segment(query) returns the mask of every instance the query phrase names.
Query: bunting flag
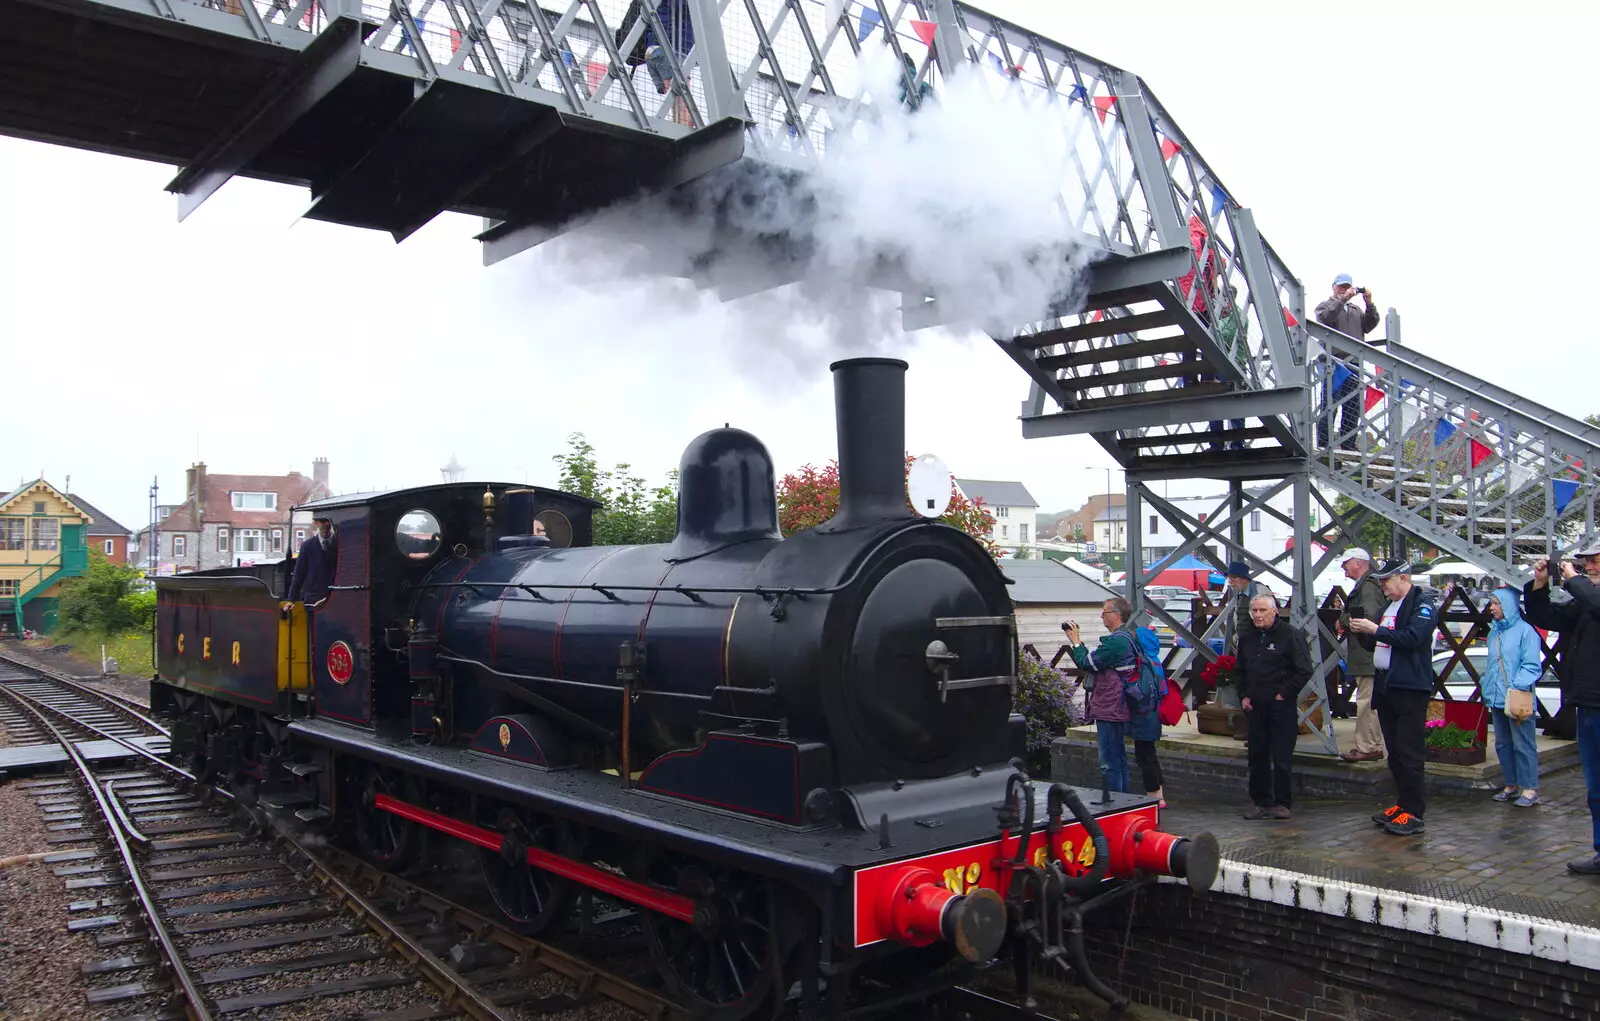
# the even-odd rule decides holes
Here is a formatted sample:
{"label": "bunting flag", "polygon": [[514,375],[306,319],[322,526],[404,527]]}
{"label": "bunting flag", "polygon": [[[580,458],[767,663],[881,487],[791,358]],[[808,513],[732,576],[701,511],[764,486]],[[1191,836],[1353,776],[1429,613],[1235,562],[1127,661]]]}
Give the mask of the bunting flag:
{"label": "bunting flag", "polygon": [[1476,439],[1471,439],[1470,444],[1470,464],[1474,469],[1493,455],[1493,450],[1489,447]]}
{"label": "bunting flag", "polygon": [[1552,482],[1554,499],[1554,508],[1557,514],[1561,513],[1576,495],[1579,485],[1576,481],[1564,480],[1557,480]]}
{"label": "bunting flag", "polygon": [[1533,471],[1512,461],[1508,466],[1507,474],[1508,484],[1508,495],[1516,492],[1533,479],[1534,475]]}
{"label": "bunting flag", "polygon": [[910,25],[917,36],[926,46],[933,47],[937,25],[933,22],[911,20]]}
{"label": "bunting flag", "polygon": [[1354,374],[1349,368],[1342,364],[1336,363],[1332,375],[1332,382],[1334,390],[1337,391],[1343,387],[1345,383],[1351,379]]}
{"label": "bunting flag", "polygon": [[1085,87],[1080,84],[1075,84],[1069,91],[1067,98],[1069,102],[1075,102],[1086,103],[1087,99],[1087,93]]}
{"label": "bunting flag", "polygon": [[1107,115],[1112,109],[1115,103],[1115,96],[1101,96],[1094,99],[1093,104],[1097,110],[1099,119],[1102,124],[1105,122]]}
{"label": "bunting flag", "polygon": [[1403,434],[1409,434],[1422,419],[1423,413],[1421,409],[1409,404],[1401,404],[1401,410],[1402,430]]}
{"label": "bunting flag", "polygon": [[459,49],[461,41],[461,36],[460,32],[453,28],[449,31],[449,35],[451,46],[451,52],[453,56]]}
{"label": "bunting flag", "polygon": [[1299,326],[1301,322],[1288,310],[1284,308],[1283,313],[1284,320],[1287,327],[1292,328]]}
{"label": "bunting flag", "polygon": [[586,68],[586,77],[591,94],[596,90],[600,82],[605,76],[607,72],[607,65],[601,62],[589,61]]}
{"label": "bunting flag", "polygon": [[858,43],[864,42],[882,22],[881,16],[874,6],[865,6],[860,16],[860,24],[858,30]]}
{"label": "bunting flag", "polygon": [[1224,207],[1226,202],[1226,195],[1220,185],[1213,185],[1211,189],[1212,198],[1211,215],[1214,218],[1220,214]]}
{"label": "bunting flag", "polygon": [[1573,461],[1571,468],[1567,473],[1568,477],[1574,479],[1580,478],[1580,472],[1584,465],[1582,459]]}
{"label": "bunting flag", "polygon": [[1372,408],[1382,401],[1385,395],[1380,389],[1375,386],[1369,384],[1366,388],[1364,406],[1364,411],[1370,412]]}
{"label": "bunting flag", "polygon": [[1093,314],[1090,320],[1092,322],[1098,322],[1102,320],[1103,316],[1103,310],[1096,310]]}
{"label": "bunting flag", "polygon": [[1163,138],[1161,144],[1161,150],[1164,160],[1170,161],[1181,149],[1180,144],[1169,138]]}
{"label": "bunting flag", "polygon": [[1434,446],[1438,446],[1444,443],[1456,431],[1456,427],[1444,418],[1441,418],[1436,425],[1433,437]]}
{"label": "bunting flag", "polygon": [[570,48],[564,46],[561,50],[560,53],[563,64],[570,70],[576,70],[577,66],[577,58]]}
{"label": "bunting flag", "polygon": [[[418,37],[421,38],[425,32],[425,21],[421,18],[412,18],[416,28]],[[409,38],[405,37],[402,30],[402,37],[400,45],[395,52],[404,52],[411,49]]]}

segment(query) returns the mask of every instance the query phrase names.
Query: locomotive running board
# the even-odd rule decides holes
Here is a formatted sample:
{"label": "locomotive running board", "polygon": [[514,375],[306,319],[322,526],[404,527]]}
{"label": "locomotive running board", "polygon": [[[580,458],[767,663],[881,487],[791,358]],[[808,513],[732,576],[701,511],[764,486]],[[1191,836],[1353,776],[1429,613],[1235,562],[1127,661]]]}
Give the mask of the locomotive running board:
{"label": "locomotive running board", "polygon": [[[528,865],[585,885],[607,894],[682,921],[692,923],[695,918],[695,904],[692,899],[617,875],[582,862],[538,848],[530,847],[525,851]],[[494,853],[504,853],[506,838],[502,834],[437,813],[383,794],[374,796],[375,808],[468,842]]]}

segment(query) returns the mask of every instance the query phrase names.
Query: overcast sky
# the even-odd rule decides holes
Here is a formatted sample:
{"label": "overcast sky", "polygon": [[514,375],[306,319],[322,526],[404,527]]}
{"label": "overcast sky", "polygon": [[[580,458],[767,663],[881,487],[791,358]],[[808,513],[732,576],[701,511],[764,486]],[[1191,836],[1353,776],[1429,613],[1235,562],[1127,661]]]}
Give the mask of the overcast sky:
{"label": "overcast sky", "polygon": [[[445,215],[398,247],[386,235],[296,219],[309,203],[304,190],[235,179],[181,226],[164,186],[173,168],[0,138],[0,328],[13,433],[0,451],[0,491],[39,474],[74,489],[133,529],[145,523],[149,481],[159,475],[163,503],[180,500],[184,469],[198,456],[215,472],[309,472],[313,456],[328,456],[336,491],[430,483],[453,453],[473,477],[551,483],[568,432],[586,432],[604,462],[629,461],[650,480],[660,479],[695,433],[729,421],[764,438],[781,472],[834,456],[833,413],[825,352],[775,353],[734,309],[686,298],[671,285],[581,284],[571,262],[536,251],[484,269],[470,218]],[[1596,283],[1600,209],[1584,189],[1597,155],[1592,44],[1600,19],[1594,4],[1347,3],[1321,6],[1243,3],[1062,4],[1054,0],[988,0],[992,11],[1142,76],[1317,301],[1335,273],[1346,270],[1404,316],[1405,342],[1577,416],[1600,409],[1584,369],[1595,366],[1593,316],[1585,304]],[[942,455],[959,476],[1022,480],[1048,510],[1068,508],[1105,489],[1109,457],[1087,438],[1023,441],[1016,420],[1027,378],[984,338],[929,330],[909,338],[863,338],[863,348],[894,348],[910,361],[908,447]],[[1027,159],[1023,138],[995,160]]]}

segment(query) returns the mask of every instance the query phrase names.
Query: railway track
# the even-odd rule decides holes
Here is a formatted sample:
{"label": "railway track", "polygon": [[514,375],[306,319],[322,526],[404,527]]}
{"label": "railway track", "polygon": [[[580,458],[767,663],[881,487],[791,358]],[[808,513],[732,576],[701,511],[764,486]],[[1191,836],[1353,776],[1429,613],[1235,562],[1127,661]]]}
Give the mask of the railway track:
{"label": "railway track", "polygon": [[[0,677],[0,718],[15,739],[29,734],[67,750],[69,772],[17,783],[44,815],[53,843],[77,846],[46,859],[76,899],[69,906],[69,930],[92,935],[104,956],[83,966],[91,1019],[183,1019],[304,1017],[304,1004],[315,1001],[317,1016],[393,1021],[462,1017],[493,1021],[546,1017],[592,1006],[612,1006],[611,1016],[639,1016],[666,1021],[689,1016],[674,1004],[624,975],[505,928],[463,904],[326,847],[311,848],[269,822],[264,811],[238,806],[227,792],[203,784],[138,741],[161,727],[123,700],[30,669]],[[93,763],[78,748],[109,740],[127,754]]]}

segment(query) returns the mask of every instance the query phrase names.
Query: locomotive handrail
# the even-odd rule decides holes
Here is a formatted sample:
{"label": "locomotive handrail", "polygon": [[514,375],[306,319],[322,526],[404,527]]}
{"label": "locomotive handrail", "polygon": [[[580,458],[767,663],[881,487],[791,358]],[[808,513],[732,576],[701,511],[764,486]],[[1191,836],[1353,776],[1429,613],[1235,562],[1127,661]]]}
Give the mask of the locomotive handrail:
{"label": "locomotive handrail", "polygon": [[[464,664],[482,669],[498,676],[512,679],[599,690],[616,693],[623,690],[623,685],[574,680],[537,675],[506,672],[475,659],[448,652],[442,649],[435,657],[438,661]],[[714,696],[654,689],[643,687],[634,689],[634,694],[641,697],[671,698],[707,702],[714,701]]]}

